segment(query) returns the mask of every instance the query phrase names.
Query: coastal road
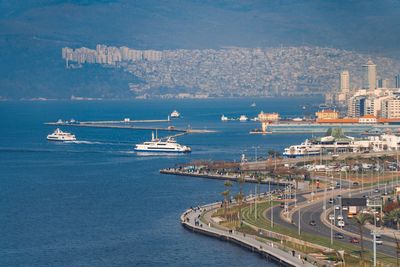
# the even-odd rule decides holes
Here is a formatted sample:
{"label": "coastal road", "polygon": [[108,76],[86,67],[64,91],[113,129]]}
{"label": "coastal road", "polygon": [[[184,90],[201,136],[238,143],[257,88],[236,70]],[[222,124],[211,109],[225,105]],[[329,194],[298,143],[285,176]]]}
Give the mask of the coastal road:
{"label": "coastal road", "polygon": [[[301,232],[306,232],[312,234],[326,237],[330,239],[331,233],[331,229],[324,224],[321,220],[321,214],[324,212],[323,207],[323,201],[319,200],[315,200],[314,202],[306,206],[301,208],[300,213],[300,218]],[[288,222],[282,219],[280,215],[282,209],[276,205],[273,211],[274,223],[296,230],[298,229],[298,211],[293,213],[293,223]],[[396,257],[396,253],[395,249],[391,246],[385,245],[385,241],[389,241],[391,239],[383,237],[384,244],[376,247],[378,251],[392,257]],[[344,239],[342,240],[335,239],[334,242],[349,242],[351,236],[344,233]],[[365,240],[364,243],[365,248],[372,250],[373,245],[371,241]],[[301,195],[298,199],[298,205],[304,204],[304,201],[308,201]],[[269,210],[263,215],[270,219],[271,217],[271,210]],[[365,230],[364,232],[366,237],[370,238],[370,230]],[[357,230],[352,227],[351,229],[358,237],[358,228]],[[315,226],[311,226],[309,222],[314,220],[316,224]],[[327,209],[332,205],[327,204]],[[331,194],[331,193],[327,195],[328,199]],[[333,235],[337,232],[334,230]]]}

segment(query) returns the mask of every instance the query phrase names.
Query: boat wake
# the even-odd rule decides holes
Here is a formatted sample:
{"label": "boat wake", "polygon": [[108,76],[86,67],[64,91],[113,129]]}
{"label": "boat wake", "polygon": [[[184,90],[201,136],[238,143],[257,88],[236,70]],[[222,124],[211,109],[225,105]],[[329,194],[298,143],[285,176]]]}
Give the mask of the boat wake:
{"label": "boat wake", "polygon": [[64,143],[68,143],[81,144],[106,144],[102,142],[90,141],[64,141]]}

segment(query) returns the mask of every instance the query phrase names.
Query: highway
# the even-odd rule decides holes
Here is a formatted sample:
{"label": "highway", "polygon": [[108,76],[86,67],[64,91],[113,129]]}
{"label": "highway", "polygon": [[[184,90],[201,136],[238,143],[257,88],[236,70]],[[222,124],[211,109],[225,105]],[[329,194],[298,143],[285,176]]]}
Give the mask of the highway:
{"label": "highway", "polygon": [[[323,197],[300,209],[300,218],[301,232],[306,232],[312,234],[330,238],[332,230],[321,221],[321,215],[323,212]],[[293,223],[288,222],[280,217],[282,209],[278,206],[275,206],[273,210],[274,223],[296,230],[298,229],[298,211],[293,212]],[[392,257],[396,257],[396,250],[393,246],[389,246],[388,243],[395,241],[391,238],[382,236],[383,245],[377,245],[377,251]],[[372,251],[373,247],[371,240],[370,230],[364,228],[364,248]],[[343,230],[352,232],[359,239],[359,229],[353,224],[349,224],[347,223]],[[334,238],[334,242],[350,242],[351,235],[344,232],[344,239],[340,240]],[[305,201],[309,201],[302,195],[298,195],[298,200],[297,204],[299,205],[305,204]],[[271,210],[269,210],[264,213],[267,219],[271,219]],[[328,191],[327,197],[328,201],[332,195],[332,192]],[[316,224],[315,226],[311,226],[309,222],[314,220]],[[338,189],[334,190],[334,195],[340,194]],[[332,207],[332,204],[327,203],[327,208]],[[365,194],[365,192],[362,193],[354,194],[355,196]],[[333,238],[336,232],[334,229],[333,234]],[[290,205],[294,205],[293,201]]]}

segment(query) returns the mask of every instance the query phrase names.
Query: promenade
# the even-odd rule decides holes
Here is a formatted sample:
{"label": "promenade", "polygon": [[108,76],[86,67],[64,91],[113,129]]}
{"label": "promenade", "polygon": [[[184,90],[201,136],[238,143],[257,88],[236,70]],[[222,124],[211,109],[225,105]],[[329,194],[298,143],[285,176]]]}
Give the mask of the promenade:
{"label": "promenade", "polygon": [[285,251],[279,248],[279,245],[273,242],[266,241],[264,242],[260,241],[256,236],[242,233],[231,230],[226,230],[221,227],[216,227],[209,219],[207,224],[205,224],[199,219],[203,216],[208,217],[204,214],[213,212],[216,209],[220,207],[221,203],[214,203],[212,204],[190,209],[181,215],[181,222],[183,226],[192,231],[221,239],[240,245],[256,253],[258,253],[267,259],[275,261],[284,266],[315,266],[301,258],[297,252],[289,251]]}

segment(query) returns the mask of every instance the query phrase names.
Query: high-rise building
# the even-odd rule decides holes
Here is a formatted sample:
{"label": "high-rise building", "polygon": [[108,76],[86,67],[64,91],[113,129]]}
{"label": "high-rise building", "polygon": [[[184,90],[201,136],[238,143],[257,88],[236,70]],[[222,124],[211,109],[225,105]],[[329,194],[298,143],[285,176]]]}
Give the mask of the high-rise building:
{"label": "high-rise building", "polygon": [[372,61],[370,58],[366,64],[362,66],[363,76],[363,89],[368,89],[370,93],[373,93],[376,88],[376,66]]}
{"label": "high-rise building", "polygon": [[400,74],[399,74],[395,76],[395,88],[400,88]]}
{"label": "high-rise building", "polygon": [[345,94],[349,93],[350,87],[349,76],[349,72],[347,70],[340,72],[340,92]]}

